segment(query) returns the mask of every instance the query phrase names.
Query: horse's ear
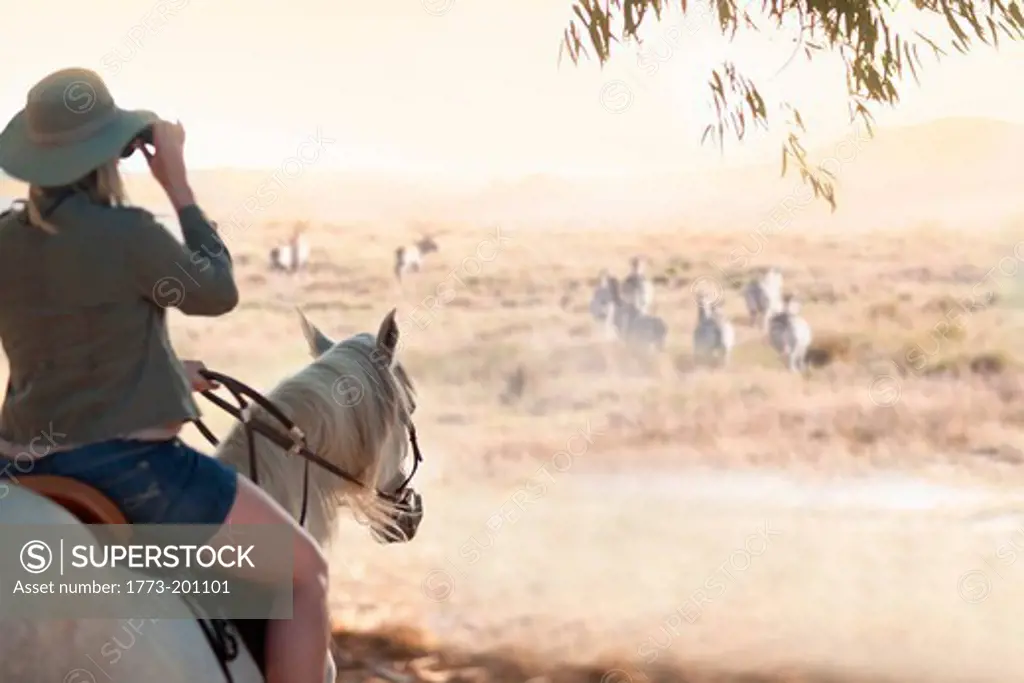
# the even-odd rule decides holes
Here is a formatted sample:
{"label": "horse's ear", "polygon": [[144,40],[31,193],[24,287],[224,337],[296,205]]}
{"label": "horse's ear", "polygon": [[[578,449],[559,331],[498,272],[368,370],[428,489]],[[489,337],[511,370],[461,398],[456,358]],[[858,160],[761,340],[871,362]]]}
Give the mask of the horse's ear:
{"label": "horse's ear", "polygon": [[394,360],[395,354],[399,340],[399,329],[395,319],[396,315],[396,309],[392,309],[385,317],[380,326],[376,339],[376,354],[390,367]]}
{"label": "horse's ear", "polygon": [[321,332],[316,326],[309,322],[300,309],[296,309],[299,316],[304,336],[307,342],[311,356],[315,359],[334,346],[334,342]]}

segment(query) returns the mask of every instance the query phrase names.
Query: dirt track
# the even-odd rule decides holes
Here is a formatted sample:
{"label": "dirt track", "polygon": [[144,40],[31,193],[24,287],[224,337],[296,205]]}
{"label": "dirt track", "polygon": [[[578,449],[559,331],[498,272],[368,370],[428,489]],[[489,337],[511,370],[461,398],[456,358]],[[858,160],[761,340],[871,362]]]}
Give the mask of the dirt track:
{"label": "dirt track", "polygon": [[[1003,681],[1024,670],[1024,657],[1014,639],[1017,608],[1024,599],[1024,577],[1006,550],[1024,546],[1019,519],[983,523],[969,518],[977,503],[952,499],[939,511],[869,509],[871,504],[837,501],[835,506],[775,498],[709,504],[674,486],[595,491],[595,474],[580,466],[516,512],[507,502],[528,484],[507,488],[481,482],[432,482],[425,490],[435,503],[416,543],[406,547],[371,548],[358,527],[347,523],[334,556],[334,608],[343,627],[368,628],[387,623],[416,625],[447,646],[483,653],[469,659],[491,672],[480,680],[524,680],[543,673],[551,680],[598,681],[608,669],[628,670],[631,680],[671,681]],[[911,508],[922,494],[907,483],[903,490],[881,487],[878,504]],[[724,677],[723,667],[758,672],[750,677]],[[493,654],[505,648],[532,654],[525,659]],[[358,559],[341,562],[341,548],[349,548]]]}
{"label": "dirt track", "polygon": [[522,682],[541,683],[891,683],[891,679],[841,676],[799,669],[781,670],[776,672],[740,673],[715,670],[710,667],[658,665],[641,670],[630,664],[611,660],[584,665],[563,664],[512,650],[476,654],[426,643],[420,633],[399,630],[364,634],[335,634],[335,650],[339,668],[339,683],[498,683]]}

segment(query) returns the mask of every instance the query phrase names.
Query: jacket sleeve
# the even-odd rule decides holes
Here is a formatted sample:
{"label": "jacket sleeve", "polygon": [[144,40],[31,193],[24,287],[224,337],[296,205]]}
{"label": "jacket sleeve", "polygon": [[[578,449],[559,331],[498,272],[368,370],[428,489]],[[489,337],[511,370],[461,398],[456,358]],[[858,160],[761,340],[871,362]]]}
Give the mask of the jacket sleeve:
{"label": "jacket sleeve", "polygon": [[239,299],[230,255],[227,248],[199,207],[193,204],[179,211],[178,216],[185,243],[181,243],[149,212],[138,208],[129,209],[131,226],[126,226],[120,235],[126,246],[126,261],[133,281],[141,296],[164,308],[176,307],[187,315],[214,316],[225,314],[236,307]]}

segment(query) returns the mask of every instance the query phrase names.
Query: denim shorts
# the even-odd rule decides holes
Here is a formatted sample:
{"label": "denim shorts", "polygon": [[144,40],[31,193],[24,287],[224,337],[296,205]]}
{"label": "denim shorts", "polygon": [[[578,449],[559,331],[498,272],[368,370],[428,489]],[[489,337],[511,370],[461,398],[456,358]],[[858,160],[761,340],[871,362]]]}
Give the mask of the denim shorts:
{"label": "denim shorts", "polygon": [[25,462],[15,471],[7,470],[8,475],[15,480],[19,474],[64,476],[89,485],[111,498],[131,524],[169,524],[220,525],[225,521],[236,497],[238,482],[236,470],[174,438],[163,441],[113,440],[50,454],[33,462],[30,471],[24,471]]}

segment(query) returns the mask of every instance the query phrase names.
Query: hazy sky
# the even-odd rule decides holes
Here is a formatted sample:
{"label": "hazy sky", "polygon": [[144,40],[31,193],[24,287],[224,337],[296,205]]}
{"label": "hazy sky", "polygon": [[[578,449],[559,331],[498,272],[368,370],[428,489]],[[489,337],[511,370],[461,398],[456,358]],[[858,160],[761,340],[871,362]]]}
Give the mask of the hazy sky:
{"label": "hazy sky", "polygon": [[[324,167],[441,168],[490,173],[695,167],[718,159],[716,151],[698,147],[700,132],[710,116],[705,85],[709,67],[728,55],[763,81],[768,96],[789,95],[802,106],[819,139],[836,137],[844,127],[843,79],[835,63],[792,63],[776,75],[793,51],[793,32],[786,29],[728,45],[707,20],[670,18],[649,37],[663,61],[655,67],[638,67],[635,48],[626,47],[603,73],[594,65],[557,64],[560,34],[570,15],[570,0],[394,0],[161,0],[153,5],[137,0],[37,0],[4,7],[4,23],[10,28],[0,42],[0,61],[4,66],[0,111],[5,119],[22,105],[26,89],[49,71],[74,64],[93,68],[105,76],[120,104],[154,109],[167,117],[181,117],[189,133],[188,160],[195,165],[276,166],[315,134],[335,140],[317,162]],[[1024,47],[1014,46],[996,52],[986,47],[970,57],[953,57],[926,70],[920,90],[908,84],[900,111],[879,116],[883,125],[956,115],[978,115],[1024,122],[1024,93],[1014,85],[1024,63]],[[734,160],[776,151],[777,140],[768,139],[748,145]]]}

